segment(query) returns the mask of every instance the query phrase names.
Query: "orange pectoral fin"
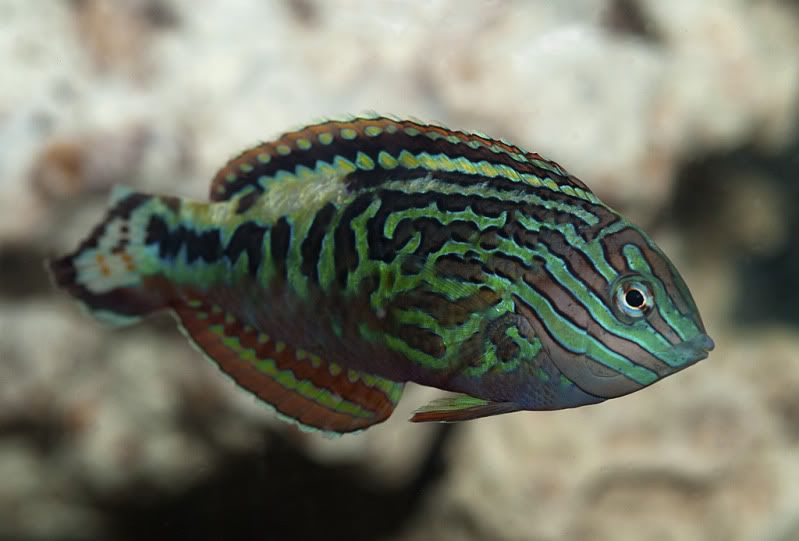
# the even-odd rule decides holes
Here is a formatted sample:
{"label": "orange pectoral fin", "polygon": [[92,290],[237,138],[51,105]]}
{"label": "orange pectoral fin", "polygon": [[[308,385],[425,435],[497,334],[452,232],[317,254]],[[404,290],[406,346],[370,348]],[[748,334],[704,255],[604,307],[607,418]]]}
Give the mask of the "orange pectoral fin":
{"label": "orange pectoral fin", "polygon": [[175,303],[173,308],[189,338],[216,364],[239,385],[276,409],[278,413],[306,429],[319,430],[333,435],[357,431],[383,421],[390,416],[401,395],[404,384],[362,372],[342,368],[336,364],[270,337],[243,323],[233,315],[203,298],[197,297]]}

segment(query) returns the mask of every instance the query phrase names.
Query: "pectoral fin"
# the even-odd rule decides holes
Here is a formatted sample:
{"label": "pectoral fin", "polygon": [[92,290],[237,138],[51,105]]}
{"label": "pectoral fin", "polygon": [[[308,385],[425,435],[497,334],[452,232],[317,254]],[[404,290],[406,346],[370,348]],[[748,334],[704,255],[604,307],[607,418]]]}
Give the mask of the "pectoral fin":
{"label": "pectoral fin", "polygon": [[513,402],[494,402],[462,394],[457,394],[435,400],[416,411],[409,421],[413,422],[454,422],[463,421],[517,411],[523,408]]}

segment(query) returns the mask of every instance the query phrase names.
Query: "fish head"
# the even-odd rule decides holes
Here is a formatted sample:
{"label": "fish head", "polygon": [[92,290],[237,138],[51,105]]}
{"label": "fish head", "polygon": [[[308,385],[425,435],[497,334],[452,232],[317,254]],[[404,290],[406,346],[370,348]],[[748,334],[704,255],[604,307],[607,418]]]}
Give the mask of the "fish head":
{"label": "fish head", "polygon": [[668,258],[642,230],[623,221],[614,231],[598,235],[578,252],[573,245],[550,251],[561,253],[561,258],[542,261],[543,271],[537,284],[530,284],[535,291],[528,306],[546,354],[572,388],[557,392],[552,407],[573,407],[631,393],[704,359],[714,347],[714,342],[707,334],[699,312],[685,281]]}

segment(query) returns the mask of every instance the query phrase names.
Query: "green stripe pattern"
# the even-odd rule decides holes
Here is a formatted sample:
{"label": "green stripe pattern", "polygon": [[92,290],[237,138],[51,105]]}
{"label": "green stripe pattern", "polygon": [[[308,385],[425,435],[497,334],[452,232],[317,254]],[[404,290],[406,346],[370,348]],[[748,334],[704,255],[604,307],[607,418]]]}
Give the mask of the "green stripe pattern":
{"label": "green stripe pattern", "polygon": [[[375,117],[328,121],[291,132],[238,155],[217,174],[211,186],[212,204],[184,203],[179,208],[161,209],[150,225],[152,254],[160,258],[170,281],[202,287],[251,283],[266,292],[281,291],[310,318],[318,310],[327,315],[317,331],[326,349],[346,352],[353,367],[397,381],[412,380],[470,394],[481,399],[511,401],[532,410],[570,407],[632,392],[686,366],[686,355],[673,353],[684,342],[705,332],[689,291],[669,260],[647,235],[604,204],[584,184],[553,162],[509,144],[480,135],[407,120]],[[630,319],[620,309],[615,291],[632,276],[650,288],[654,304],[643,317]]]}

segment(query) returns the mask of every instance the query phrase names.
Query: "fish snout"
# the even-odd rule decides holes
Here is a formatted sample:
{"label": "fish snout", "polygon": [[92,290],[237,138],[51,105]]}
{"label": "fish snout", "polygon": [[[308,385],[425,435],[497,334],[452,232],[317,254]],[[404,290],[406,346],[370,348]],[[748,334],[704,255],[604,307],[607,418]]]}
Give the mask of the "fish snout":
{"label": "fish snout", "polygon": [[702,333],[674,347],[672,351],[678,363],[686,365],[692,364],[708,357],[710,351],[715,348],[715,342],[706,334]]}
{"label": "fish snout", "polygon": [[706,334],[701,334],[693,338],[690,342],[696,347],[706,352],[710,352],[715,348],[715,344],[711,337]]}

